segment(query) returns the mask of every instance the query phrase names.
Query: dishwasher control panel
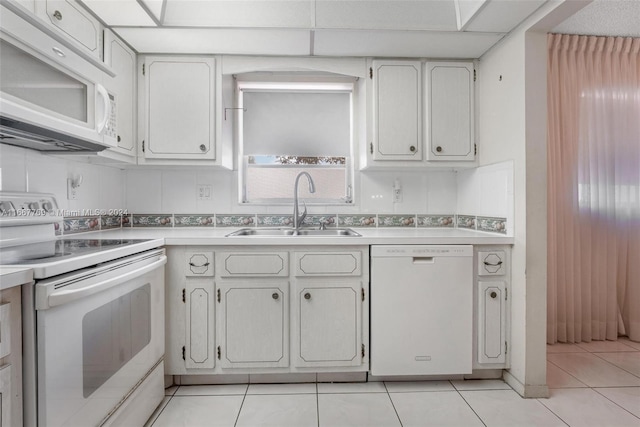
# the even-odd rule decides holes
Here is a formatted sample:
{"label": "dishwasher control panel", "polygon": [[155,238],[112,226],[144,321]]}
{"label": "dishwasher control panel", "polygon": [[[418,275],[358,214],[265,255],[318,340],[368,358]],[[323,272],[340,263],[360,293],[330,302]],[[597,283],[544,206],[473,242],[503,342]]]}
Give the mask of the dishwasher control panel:
{"label": "dishwasher control panel", "polygon": [[461,257],[473,256],[473,247],[469,245],[373,245],[371,248],[371,256],[374,257]]}

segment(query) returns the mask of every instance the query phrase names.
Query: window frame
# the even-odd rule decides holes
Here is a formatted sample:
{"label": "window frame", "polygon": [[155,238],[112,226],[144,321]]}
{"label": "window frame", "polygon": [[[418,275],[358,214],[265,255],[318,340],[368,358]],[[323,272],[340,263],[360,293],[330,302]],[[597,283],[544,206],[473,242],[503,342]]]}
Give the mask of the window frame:
{"label": "window frame", "polygon": [[[300,92],[321,93],[326,91],[331,92],[345,92],[349,93],[350,127],[350,138],[348,152],[344,165],[345,175],[344,196],[334,199],[299,198],[308,205],[323,206],[354,206],[354,164],[355,140],[354,129],[356,84],[357,78],[347,76],[331,75],[274,76],[270,74],[266,76],[251,76],[247,78],[236,76],[236,107],[239,112],[236,127],[237,134],[238,184],[238,204],[243,206],[256,205],[268,206],[289,205],[293,202],[293,193],[290,198],[276,199],[261,199],[247,200],[246,183],[247,179],[246,175],[249,167],[248,158],[244,153],[244,139],[243,135],[244,119],[244,107],[243,96],[246,91],[289,92]],[[316,168],[335,168],[335,165],[274,165],[257,166],[260,167],[272,167],[276,168],[289,167],[303,168],[309,170]],[[295,156],[297,153],[268,153],[272,155],[288,155]]]}

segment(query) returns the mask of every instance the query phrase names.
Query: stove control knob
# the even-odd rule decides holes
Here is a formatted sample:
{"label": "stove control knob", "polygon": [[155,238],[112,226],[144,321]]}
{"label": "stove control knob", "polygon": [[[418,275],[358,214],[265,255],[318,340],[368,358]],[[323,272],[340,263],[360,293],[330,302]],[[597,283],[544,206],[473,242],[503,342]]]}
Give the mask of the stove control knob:
{"label": "stove control knob", "polygon": [[53,208],[52,202],[46,201],[42,203],[42,210],[43,208],[46,212],[50,212]]}
{"label": "stove control knob", "polygon": [[4,215],[9,215],[10,212],[14,210],[13,204],[11,202],[7,201],[3,201],[1,202],[0,203],[0,213],[2,213]]}
{"label": "stove control knob", "polygon": [[39,208],[40,206],[38,202],[30,202],[28,205],[29,209],[34,210],[40,209]]}

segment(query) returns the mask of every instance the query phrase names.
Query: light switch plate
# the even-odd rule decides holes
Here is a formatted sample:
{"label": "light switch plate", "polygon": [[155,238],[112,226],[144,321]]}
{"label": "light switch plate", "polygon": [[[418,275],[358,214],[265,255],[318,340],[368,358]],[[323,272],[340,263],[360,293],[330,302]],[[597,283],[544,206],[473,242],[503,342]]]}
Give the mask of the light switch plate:
{"label": "light switch plate", "polygon": [[212,200],[212,194],[213,190],[211,185],[199,185],[201,184],[197,185],[197,199],[200,200]]}
{"label": "light switch plate", "polygon": [[74,181],[70,178],[68,179],[67,180],[67,199],[70,200],[76,200],[77,198],[77,193],[79,186],[74,187],[73,182]]}

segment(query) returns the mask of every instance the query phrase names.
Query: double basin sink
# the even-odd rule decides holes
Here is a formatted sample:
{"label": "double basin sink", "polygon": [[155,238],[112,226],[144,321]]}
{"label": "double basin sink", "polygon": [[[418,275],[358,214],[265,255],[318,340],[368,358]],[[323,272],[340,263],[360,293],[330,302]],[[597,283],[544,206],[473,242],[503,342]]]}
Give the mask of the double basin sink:
{"label": "double basin sink", "polygon": [[268,228],[263,229],[257,228],[244,228],[226,235],[228,237],[250,236],[257,237],[282,237],[286,236],[297,237],[311,236],[342,237],[358,237],[362,235],[348,228],[309,229],[298,229],[297,231],[291,228],[276,228],[278,229]]}

